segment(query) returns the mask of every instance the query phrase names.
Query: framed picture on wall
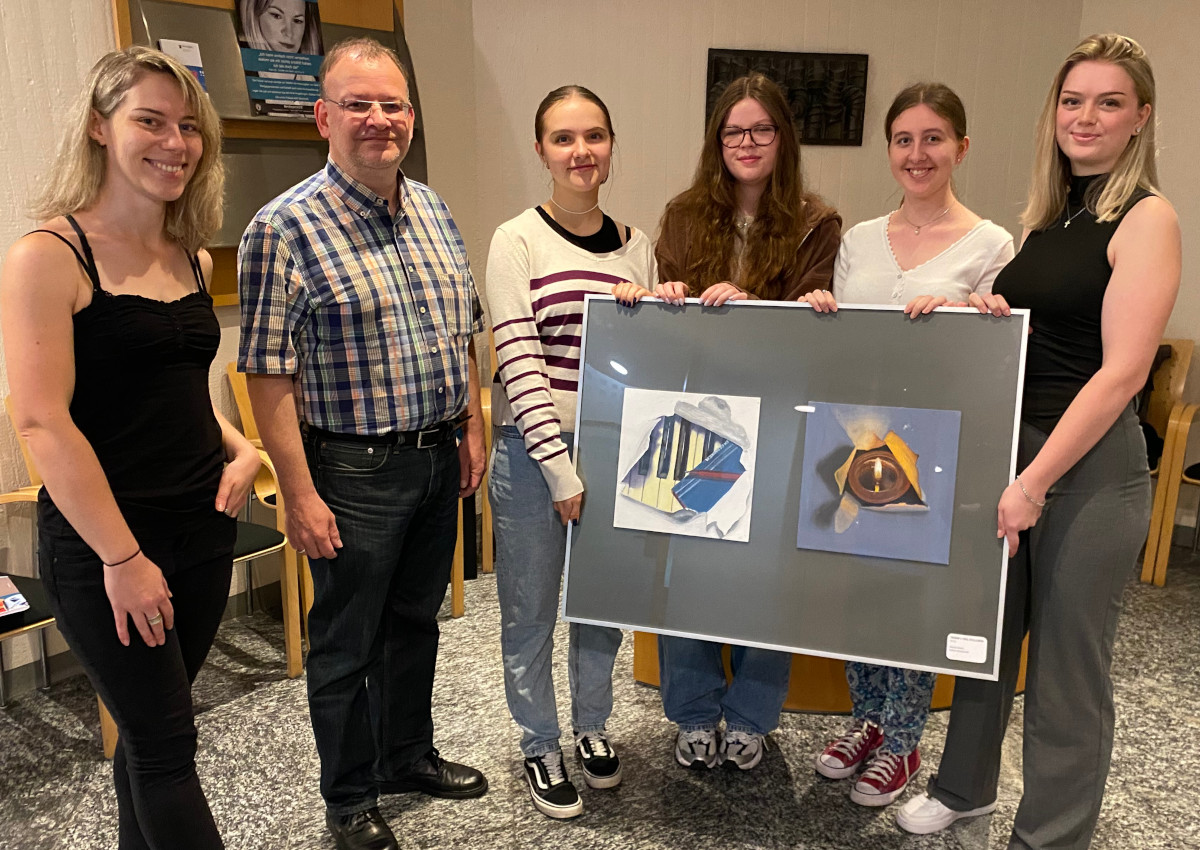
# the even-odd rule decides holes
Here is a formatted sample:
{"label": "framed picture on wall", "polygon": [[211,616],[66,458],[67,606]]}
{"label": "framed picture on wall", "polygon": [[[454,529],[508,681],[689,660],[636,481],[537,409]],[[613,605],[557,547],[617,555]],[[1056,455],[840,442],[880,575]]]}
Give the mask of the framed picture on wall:
{"label": "framed picture on wall", "polygon": [[861,146],[865,111],[868,59],[866,54],[803,53],[709,48],[708,57],[705,121],[710,115],[716,100],[730,81],[752,72],[761,72],[779,84],[786,96],[803,143],[807,145],[830,145]]}

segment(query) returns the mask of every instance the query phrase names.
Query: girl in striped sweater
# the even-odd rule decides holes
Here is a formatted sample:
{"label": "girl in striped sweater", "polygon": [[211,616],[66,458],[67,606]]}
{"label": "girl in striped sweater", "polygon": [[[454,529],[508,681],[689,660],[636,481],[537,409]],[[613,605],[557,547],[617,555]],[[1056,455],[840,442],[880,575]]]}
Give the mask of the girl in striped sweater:
{"label": "girl in striped sweater", "polygon": [[[568,523],[579,518],[584,489],[572,462],[583,303],[587,293],[611,294],[627,304],[649,295],[657,279],[652,243],[644,232],[617,223],[599,209],[599,191],[609,174],[614,134],[608,109],[594,93],[578,85],[554,90],[542,100],[535,118],[535,149],[554,181],[550,200],[500,225],[492,240],[487,267],[486,293],[496,346],[497,371],[492,396],[496,434],[489,488],[494,524],[506,694],[511,714],[521,729],[525,770],[534,807],[553,818],[570,818],[582,813],[582,802],[564,767],[552,675],[552,651]],[[621,639],[620,630],[576,623],[570,625],[569,672],[575,749],[588,787],[612,788],[621,781],[621,764],[604,731],[612,706],[612,667]]]}

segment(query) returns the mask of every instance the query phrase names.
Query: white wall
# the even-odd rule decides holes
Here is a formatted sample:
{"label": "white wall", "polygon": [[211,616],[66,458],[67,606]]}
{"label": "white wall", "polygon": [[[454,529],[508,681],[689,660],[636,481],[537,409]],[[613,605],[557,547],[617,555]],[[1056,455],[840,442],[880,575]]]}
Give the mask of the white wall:
{"label": "white wall", "polygon": [[[1135,39],[1146,49],[1157,77],[1159,166],[1161,189],[1177,209],[1183,236],[1183,271],[1181,288],[1166,336],[1196,339],[1200,336],[1200,292],[1196,246],[1200,240],[1200,174],[1195,167],[1196,139],[1200,131],[1200,90],[1197,86],[1195,70],[1195,35],[1200,29],[1200,5],[1192,0],[1141,0],[1136,4],[1124,0],[1084,0],[1079,33],[1081,38],[1097,32],[1118,32]],[[1192,525],[1197,513],[1197,494],[1193,488],[1183,488],[1175,522]],[[1200,350],[1193,359],[1185,396],[1189,402],[1200,401]],[[1200,423],[1196,423],[1189,442],[1188,463],[1200,459]]]}
{"label": "white wall", "polygon": [[[862,52],[870,57],[864,146],[805,148],[804,161],[810,184],[838,207],[848,224],[887,212],[899,201],[886,161],[881,119],[896,90],[917,79],[938,79],[954,87],[967,105],[973,148],[957,179],[964,201],[978,212],[1013,230],[1024,194],[1033,125],[1047,79],[1077,34],[1081,2],[1040,3],[1035,0],[932,0],[901,2],[894,0],[745,0],[736,7],[712,0],[616,1],[600,7],[586,2],[556,2],[552,16],[541,0],[510,0],[504,3],[474,2],[474,82],[478,128],[476,162],[479,231],[470,235],[473,259],[480,270],[493,227],[547,196],[547,178],[532,150],[532,119],[537,103],[548,90],[571,81],[586,84],[606,100],[613,114],[618,143],[616,175],[601,202],[618,216],[653,233],[665,202],[687,185],[698,156],[703,126],[707,47],[819,52]],[[410,15],[423,6],[445,4],[409,0]]]}
{"label": "white wall", "polygon": [[[7,251],[12,242],[35,225],[22,214],[53,154],[62,119],[93,62],[115,44],[109,4],[86,0],[60,0],[54,3],[0,2],[0,101],[5,104],[4,120],[0,124],[0,146],[6,167],[0,170],[0,208],[6,213],[0,220],[0,255]],[[6,505],[0,518],[0,569],[30,575],[32,505]],[[6,416],[0,418],[0,486],[4,492],[28,482],[15,437]],[[26,664],[31,658],[32,640],[14,639],[3,644],[7,668]],[[7,375],[0,352],[0,396],[8,393]],[[66,647],[56,633],[51,636],[51,651],[62,651]]]}

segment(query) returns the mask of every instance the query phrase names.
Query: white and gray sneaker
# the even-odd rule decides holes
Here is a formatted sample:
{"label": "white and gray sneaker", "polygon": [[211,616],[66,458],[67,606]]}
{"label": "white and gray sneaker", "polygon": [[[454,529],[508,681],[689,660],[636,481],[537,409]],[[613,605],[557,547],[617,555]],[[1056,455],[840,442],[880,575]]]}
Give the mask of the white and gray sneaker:
{"label": "white and gray sneaker", "polygon": [[749,770],[758,765],[762,758],[766,745],[764,736],[753,732],[736,730],[727,732],[722,736],[721,747],[721,758],[724,764],[735,766],[738,770]]}
{"label": "white and gray sneaker", "polygon": [[976,809],[965,811],[954,811],[938,800],[923,792],[910,798],[897,813],[896,818],[898,825],[906,831],[915,834],[929,834],[941,831],[960,819],[979,816],[993,812],[997,806],[996,801]]}
{"label": "white and gray sneaker", "polygon": [[567,775],[561,750],[556,750],[536,757],[526,758],[524,762],[524,768],[533,804],[541,812],[551,818],[564,819],[576,817],[582,813],[583,805],[576,788]]}
{"label": "white and gray sneaker", "polygon": [[605,789],[615,787],[621,782],[622,774],[620,759],[611,745],[604,731],[594,731],[580,734],[576,736],[575,748],[581,764],[586,784],[593,789]]}
{"label": "white and gray sneaker", "polygon": [[685,730],[681,729],[677,735],[675,745],[675,759],[681,766],[692,769],[711,769],[720,764],[721,757],[718,741],[718,734],[716,729]]}

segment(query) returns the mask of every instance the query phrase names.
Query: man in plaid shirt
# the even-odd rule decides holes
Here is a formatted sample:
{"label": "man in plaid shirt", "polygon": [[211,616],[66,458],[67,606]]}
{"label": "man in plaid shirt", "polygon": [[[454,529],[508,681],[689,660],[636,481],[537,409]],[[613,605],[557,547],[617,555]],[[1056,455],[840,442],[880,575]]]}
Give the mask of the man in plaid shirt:
{"label": "man in plaid shirt", "polygon": [[262,208],[245,232],[238,255],[242,324],[239,369],[246,372],[255,419],[279,475],[290,542],[309,556],[316,593],[309,621],[308,692],[328,825],[340,848],[395,848],[396,840],[376,808],[378,794],[416,791],[453,799],[483,795],[488,783],[478,770],[443,760],[433,745],[431,698],[438,639],[436,617],[448,584],[457,532],[457,501],[479,485],[484,463],[479,386],[472,336],[482,330],[482,313],[461,237],[443,200],[427,187],[405,179],[399,168],[412,137],[414,117],[405,73],[396,54],[368,38],[338,44],[326,54],[315,113],[318,130],[330,142],[327,167]]}

